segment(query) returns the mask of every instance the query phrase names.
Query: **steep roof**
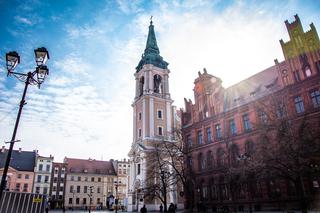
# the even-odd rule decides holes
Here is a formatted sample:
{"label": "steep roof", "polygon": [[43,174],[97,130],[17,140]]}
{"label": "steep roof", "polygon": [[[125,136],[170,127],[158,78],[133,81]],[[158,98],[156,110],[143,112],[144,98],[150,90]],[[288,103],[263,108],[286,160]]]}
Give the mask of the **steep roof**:
{"label": "steep roof", "polygon": [[136,72],[139,72],[143,67],[143,65],[148,64],[152,64],[157,67],[164,69],[167,69],[168,63],[165,61],[163,59],[160,55],[160,52],[158,47],[154,29],[154,26],[151,21],[150,23],[147,41],[145,50],[143,55],[137,67],[136,68]]}
{"label": "steep roof", "polygon": [[[34,171],[36,155],[36,152],[32,151],[27,151],[13,150],[12,153],[11,157],[10,166],[11,167],[19,171],[28,171],[32,172]],[[5,150],[1,150],[0,155],[0,168],[3,168],[7,157],[8,150],[6,148]]]}
{"label": "steep roof", "polygon": [[116,175],[116,173],[113,165],[112,162],[108,161],[102,161],[91,159],[79,159],[69,158],[65,158],[64,162],[68,164],[68,172],[71,173],[80,173],[97,174],[112,175]]}
{"label": "steep roof", "polygon": [[226,111],[255,100],[259,98],[274,92],[282,88],[279,82],[278,75],[277,71],[276,66],[272,66],[263,71],[260,72],[240,82],[225,89],[224,106],[224,111]]}

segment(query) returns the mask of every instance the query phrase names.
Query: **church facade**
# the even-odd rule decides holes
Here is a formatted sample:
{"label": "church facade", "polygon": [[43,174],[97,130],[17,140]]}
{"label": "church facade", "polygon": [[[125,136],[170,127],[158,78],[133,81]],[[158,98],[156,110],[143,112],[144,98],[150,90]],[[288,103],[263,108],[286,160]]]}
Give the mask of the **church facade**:
{"label": "church facade", "polygon": [[[150,174],[156,170],[153,165],[148,159],[154,154],[155,145],[162,142],[176,142],[172,134],[177,125],[176,114],[176,109],[172,105],[173,101],[170,96],[169,85],[169,73],[168,64],[160,55],[159,47],[158,49],[154,28],[151,20],[149,28],[147,41],[145,50],[134,74],[136,83],[135,94],[134,100],[132,105],[133,109],[133,142],[129,153],[130,161],[130,173],[128,199],[128,211],[139,211],[144,204],[148,210],[158,210],[161,203],[158,198],[152,198],[146,195],[150,184]],[[167,204],[171,203],[178,204],[178,198],[175,190],[170,190],[167,195]],[[158,182],[156,176],[154,182]]]}

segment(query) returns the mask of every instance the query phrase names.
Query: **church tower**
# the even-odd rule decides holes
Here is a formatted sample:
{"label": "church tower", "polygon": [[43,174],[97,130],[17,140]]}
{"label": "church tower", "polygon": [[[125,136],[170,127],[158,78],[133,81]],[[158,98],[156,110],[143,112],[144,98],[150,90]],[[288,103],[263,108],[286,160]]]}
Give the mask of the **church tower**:
{"label": "church tower", "polygon": [[[128,200],[128,211],[139,211],[144,204],[148,210],[158,210],[160,202],[155,199],[150,200],[146,199],[145,192],[146,185],[150,163],[148,160],[148,153],[152,152],[156,143],[163,141],[175,142],[172,134],[173,130],[176,126],[176,111],[172,104],[169,89],[169,74],[168,63],[160,56],[160,52],[158,47],[152,20],[150,23],[146,47],[134,74],[136,83],[135,94],[134,100],[132,105],[133,109],[133,142],[129,153],[130,161],[130,174]],[[175,202],[174,198],[170,195],[168,201]]]}

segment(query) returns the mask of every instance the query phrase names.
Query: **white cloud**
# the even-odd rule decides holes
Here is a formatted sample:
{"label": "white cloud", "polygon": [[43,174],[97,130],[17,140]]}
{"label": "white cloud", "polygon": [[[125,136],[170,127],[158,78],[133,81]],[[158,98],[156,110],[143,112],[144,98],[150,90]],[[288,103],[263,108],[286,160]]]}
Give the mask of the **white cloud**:
{"label": "white cloud", "polygon": [[30,25],[30,26],[34,24],[32,21],[25,17],[17,16],[14,17],[16,21],[23,24]]}

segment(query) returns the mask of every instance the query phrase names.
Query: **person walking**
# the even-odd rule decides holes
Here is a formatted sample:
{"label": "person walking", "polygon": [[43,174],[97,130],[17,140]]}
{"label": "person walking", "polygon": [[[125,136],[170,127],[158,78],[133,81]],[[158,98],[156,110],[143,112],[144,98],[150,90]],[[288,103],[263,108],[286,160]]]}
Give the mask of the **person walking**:
{"label": "person walking", "polygon": [[160,208],[160,212],[162,213],[163,211],[163,205],[161,204],[159,208]]}
{"label": "person walking", "polygon": [[140,213],[147,213],[147,209],[144,204],[143,206],[140,210]]}

